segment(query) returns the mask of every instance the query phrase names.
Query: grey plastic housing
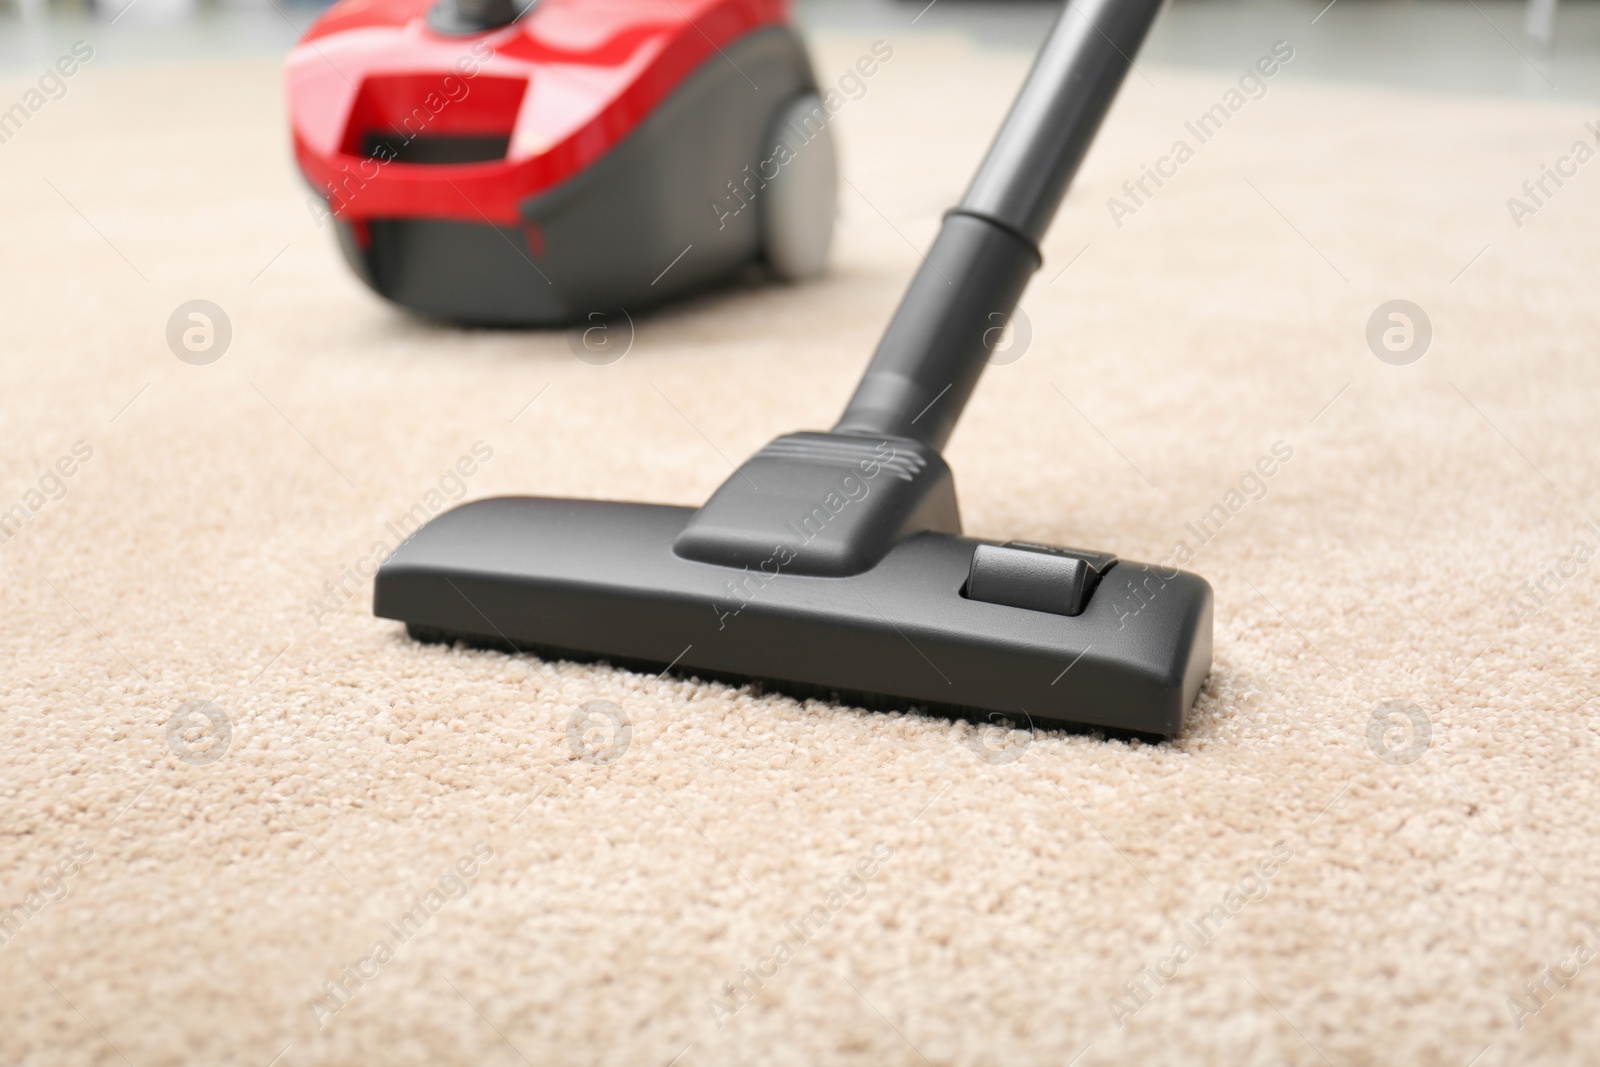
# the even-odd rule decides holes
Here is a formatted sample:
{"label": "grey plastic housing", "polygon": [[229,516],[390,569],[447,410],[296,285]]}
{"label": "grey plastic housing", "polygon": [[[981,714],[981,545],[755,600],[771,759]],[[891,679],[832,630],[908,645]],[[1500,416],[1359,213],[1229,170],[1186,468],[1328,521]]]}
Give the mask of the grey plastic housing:
{"label": "grey plastic housing", "polygon": [[1212,594],[1206,582],[1191,574],[1121,561],[1111,568],[1081,615],[1073,617],[970,600],[961,591],[979,540],[930,532],[908,536],[866,572],[845,578],[791,574],[780,551],[753,567],[728,568],[684,559],[671,548],[695,510],[686,507],[540,498],[498,498],[462,505],[432,520],[396,551],[380,570],[373,607],[378,616],[406,621],[413,636],[535,651],[549,657],[604,660],[657,673],[669,665],[683,674],[761,681],[785,692],[872,707],[925,709],[1047,725],[1076,723],[1163,737],[1179,732],[1211,660]]}
{"label": "grey plastic housing", "polygon": [[916,438],[939,450],[945,444],[980,377],[989,354],[1041,260],[1037,246],[990,220],[958,212],[950,213],[896,311],[863,378],[835,429],[840,432]]}
{"label": "grey plastic housing", "polygon": [[1069,616],[1081,614],[1104,575],[1118,562],[1114,555],[1015,541],[998,546],[981,544],[974,552],[964,594],[971,599]]}
{"label": "grey plastic housing", "polygon": [[756,566],[773,555],[775,545],[789,545],[793,557],[783,566],[786,573],[825,576],[856,575],[874,566],[897,543],[914,532],[961,533],[953,476],[939,452],[911,438],[857,437],[835,433],[796,433],[777,438],[749,459],[690,518],[674,542],[674,551],[683,558],[730,567]]}
{"label": "grey plastic housing", "polygon": [[[349,223],[339,220],[339,247],[355,273],[384,298],[426,315],[468,325],[555,326],[586,320],[593,312],[612,317],[621,307],[636,312],[731,278],[763,255],[761,217],[767,185],[760,168],[774,153],[775,122],[799,98],[816,90],[805,48],[791,28],[776,25],[751,33],[711,56],[614,149],[568,180],[521,203],[521,226],[425,217],[369,220],[364,248]],[[803,153],[812,142],[831,137],[827,112],[787,137]]]}

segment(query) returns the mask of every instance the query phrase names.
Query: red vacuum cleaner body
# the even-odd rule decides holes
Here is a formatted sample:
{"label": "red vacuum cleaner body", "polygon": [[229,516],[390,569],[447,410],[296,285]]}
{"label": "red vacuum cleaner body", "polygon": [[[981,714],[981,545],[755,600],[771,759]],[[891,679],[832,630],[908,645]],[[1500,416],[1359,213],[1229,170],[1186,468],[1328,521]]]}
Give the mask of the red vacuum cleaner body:
{"label": "red vacuum cleaner body", "polygon": [[804,47],[788,23],[785,0],[420,0],[343,0],[318,19],[287,59],[288,98],[296,159],[334,225],[343,255],[366,284],[391,301],[431,316],[477,325],[556,325],[654,304],[726,279],[757,261],[782,280],[808,277],[825,266],[835,207],[836,172],[829,123]]}

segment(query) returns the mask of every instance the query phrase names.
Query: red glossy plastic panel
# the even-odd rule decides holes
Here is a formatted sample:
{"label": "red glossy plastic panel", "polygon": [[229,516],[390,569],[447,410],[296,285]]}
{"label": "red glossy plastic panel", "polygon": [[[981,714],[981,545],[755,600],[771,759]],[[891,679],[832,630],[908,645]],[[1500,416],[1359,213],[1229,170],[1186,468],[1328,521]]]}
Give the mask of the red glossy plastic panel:
{"label": "red glossy plastic panel", "polygon": [[[686,78],[727,44],[765,26],[787,21],[788,0],[544,0],[528,15],[508,27],[471,37],[446,37],[430,30],[425,16],[435,0],[345,0],[326,11],[291,52],[287,64],[288,103],[297,162],[314,187],[327,193],[336,216],[353,222],[374,218],[425,217],[518,225],[520,202],[575,175],[615,146]],[[443,165],[367,156],[365,147],[373,136],[400,140],[470,136],[507,138],[504,159]]]}

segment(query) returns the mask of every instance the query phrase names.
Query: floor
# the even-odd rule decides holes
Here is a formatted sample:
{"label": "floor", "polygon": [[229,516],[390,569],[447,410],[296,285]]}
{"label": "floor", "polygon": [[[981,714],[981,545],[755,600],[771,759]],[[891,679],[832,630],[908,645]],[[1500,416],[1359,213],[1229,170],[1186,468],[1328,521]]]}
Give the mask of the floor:
{"label": "floor", "polygon": [[[836,119],[846,177],[831,273],[804,287],[751,285],[642,317],[626,359],[596,366],[557,331],[463,331],[421,321],[379,301],[345,269],[285,148],[280,52],[292,33],[272,11],[156,27],[141,0],[117,26],[3,26],[12,95],[65,43],[92,34],[103,54],[0,149],[0,514],[29,513],[0,548],[0,1060],[23,1067],[300,1067],[862,1065],[1569,1067],[1600,1043],[1600,583],[1599,361],[1600,163],[1513,217],[1505,202],[1592,133],[1593,97],[1556,94],[1468,8],[1442,13],[1359,69],[1332,31],[1369,6],[1223,8],[1248,22],[1231,53],[1182,30],[1177,6],[1116,104],[1054,226],[1023,304],[1033,340],[986,373],[948,450],[969,532],[1179,561],[1216,590],[1216,662],[1182,736],[1160,745],[865,711],[685,678],[418,644],[372,612],[362,571],[403,516],[458,498],[525,494],[697,504],[777,431],[828,425],[1027,68],[1028,11],[938,3],[909,28],[915,7],[805,8],[818,70],[843,72],[883,36],[895,56]],[[1279,34],[1300,56],[1149,197],[1125,191]],[[1404,52],[1452,26],[1479,50],[1415,92]],[[199,298],[232,327],[209,362],[168,331]],[[1379,332],[1397,299],[1432,330],[1397,349]],[[1564,45],[1543,69],[1571,88]],[[1479,4],[1511,35],[1517,10]]]}

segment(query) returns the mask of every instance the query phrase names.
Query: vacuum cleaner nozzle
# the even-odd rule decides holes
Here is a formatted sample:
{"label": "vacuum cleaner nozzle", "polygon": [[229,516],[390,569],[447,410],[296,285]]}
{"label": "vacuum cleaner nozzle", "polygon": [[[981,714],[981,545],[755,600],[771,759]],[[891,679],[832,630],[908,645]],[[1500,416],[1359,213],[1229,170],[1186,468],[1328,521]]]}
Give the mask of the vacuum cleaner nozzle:
{"label": "vacuum cleaner nozzle", "polygon": [[689,520],[674,542],[674,552],[686,559],[728,567],[759,567],[781,544],[787,548],[781,573],[836,577],[860,574],[877,564],[893,546],[912,534],[929,531],[958,534],[961,530],[952,474],[938,451],[915,439],[865,437],[836,433],[800,433],[777,438],[745,463]]}
{"label": "vacuum cleaner nozzle", "polygon": [[[730,567],[685,559],[672,548],[696,513],[684,507],[560,499],[499,498],[463,505],[431,521],[381,569],[375,600],[377,615],[406,620],[414,638],[458,639],[561,658],[603,659],[654,672],[668,666],[713,678],[762,681],[780,690],[876,708],[923,706],[935,711],[1002,715],[1016,722],[1089,724],[1166,737],[1176,732],[1210,664],[1211,594],[1206,582],[1190,574],[1123,562],[1113,564],[1078,616],[1019,605],[1057,586],[1056,576],[1023,574],[1029,557],[1052,558],[1032,546],[1003,546],[950,534],[926,533],[902,539],[873,567],[851,576],[821,577],[786,570],[806,549],[777,539],[756,564]],[[1001,556],[988,588],[976,588],[975,552]]]}
{"label": "vacuum cleaner nozzle", "polygon": [[785,691],[877,708],[910,707],[1042,724],[1079,724],[1165,737],[1179,732],[1211,663],[1212,593],[1204,579],[1181,571],[1119,560],[1109,553],[964,537],[951,473],[940,453],[985,364],[994,312],[1008,317],[1040,259],[1037,244],[1156,14],[1161,0],[1086,0],[1060,18],[965,200],[950,215],[904,298],[846,412],[832,432],[780,436],[750,459],[701,508],[508,497],[465,504],[432,520],[394,553],[377,574],[374,609],[379,616],[403,620],[416,639],[470,641],[555,656],[769,683]]}

